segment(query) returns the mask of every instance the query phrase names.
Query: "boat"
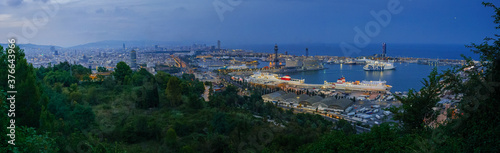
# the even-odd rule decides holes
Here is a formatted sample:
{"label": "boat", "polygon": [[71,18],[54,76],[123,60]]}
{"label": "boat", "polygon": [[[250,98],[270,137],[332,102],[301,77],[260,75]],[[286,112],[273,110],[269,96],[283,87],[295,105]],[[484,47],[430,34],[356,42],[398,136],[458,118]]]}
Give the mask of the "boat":
{"label": "boat", "polygon": [[225,68],[227,69],[232,70],[245,69],[249,69],[247,68],[249,67],[244,64],[237,66],[231,66]]}
{"label": "boat", "polygon": [[386,84],[386,81],[361,81],[347,82],[345,78],[346,77],[341,77],[341,78],[336,81],[338,82],[330,82],[324,81],[324,88],[331,88],[344,90],[348,90],[367,91],[389,91],[393,87],[391,86]]}
{"label": "boat", "polygon": [[358,63],[356,61],[350,60],[348,61],[346,61],[342,64],[349,65],[355,65]]}
{"label": "boat", "polygon": [[330,59],[324,63],[329,64],[333,64],[334,62],[334,60],[332,59]]}
{"label": "boat", "polygon": [[270,73],[266,73],[256,72],[254,74],[249,77],[248,78],[247,80],[251,82],[269,82],[282,83],[299,84],[303,84],[305,81],[305,79],[294,79],[289,76],[290,75],[281,76],[277,74]]}
{"label": "boat", "polygon": [[291,79],[292,78],[288,75],[285,76],[280,78],[282,80],[290,81]]}
{"label": "boat", "polygon": [[363,68],[364,70],[369,71],[379,71],[390,70],[394,70],[396,68],[393,63],[387,62],[375,61],[371,61],[373,62],[367,62],[367,63]]}

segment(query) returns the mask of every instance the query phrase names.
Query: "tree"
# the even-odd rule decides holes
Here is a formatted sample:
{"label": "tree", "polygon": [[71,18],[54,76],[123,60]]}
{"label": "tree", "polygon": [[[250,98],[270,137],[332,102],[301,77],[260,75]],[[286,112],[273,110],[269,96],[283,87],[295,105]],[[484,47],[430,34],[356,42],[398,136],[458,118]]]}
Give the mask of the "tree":
{"label": "tree", "polygon": [[173,77],[169,79],[165,93],[170,103],[170,105],[175,107],[176,106],[180,105],[181,101],[181,98],[182,94],[180,88],[181,90],[180,82],[181,82],[177,77]]}
{"label": "tree", "polygon": [[[28,64],[25,58],[24,50],[20,49],[18,45],[13,49],[15,57],[15,61],[9,59],[7,55],[8,53],[6,49],[5,53],[2,49],[2,52],[0,62],[0,81],[1,89],[17,90],[16,99],[16,105],[24,107],[16,107],[16,112],[23,112],[21,113],[16,113],[16,126],[39,127],[39,120],[41,109],[41,96],[40,85],[37,81],[35,72],[32,64]],[[15,81],[14,86],[8,86],[7,81],[8,77],[6,76],[9,74],[7,70],[11,64],[16,66],[14,67],[15,73],[13,76],[15,76]]]}
{"label": "tree", "polygon": [[174,129],[173,128],[169,128],[166,133],[165,139],[165,143],[170,147],[175,148],[177,144],[177,135]]}
{"label": "tree", "polygon": [[132,71],[131,69],[125,62],[121,61],[122,62],[117,63],[115,71],[113,74],[116,80],[122,82],[120,83],[125,84],[125,77],[132,75]]}
{"label": "tree", "polygon": [[440,100],[438,96],[443,87],[440,81],[442,76],[438,74],[437,70],[435,67],[428,77],[428,79],[424,79],[422,83],[423,83],[424,87],[420,91],[420,93],[416,93],[414,90],[410,89],[407,97],[400,97],[396,95],[396,98],[401,101],[402,105],[401,107],[393,107],[389,109],[394,115],[394,119],[402,122],[404,129],[408,132],[412,132],[422,130],[426,125],[432,121],[434,121],[437,115],[432,108],[436,106],[436,103]]}
{"label": "tree", "polygon": [[143,83],[148,81],[152,81],[154,80],[154,76],[145,69],[143,68],[141,68],[138,72],[133,74],[132,78],[132,82],[134,84],[132,85],[139,86],[143,85]]}
{"label": "tree", "polygon": [[169,78],[173,77],[171,75],[162,71],[159,71],[155,76],[155,80],[156,80],[161,89],[165,89],[167,86],[167,82],[168,84]]}
{"label": "tree", "polygon": [[44,131],[53,132],[55,129],[56,125],[56,120],[54,115],[47,110],[46,110],[44,106],[42,106],[42,109],[40,117],[40,130]]}
{"label": "tree", "polygon": [[95,119],[95,115],[91,107],[78,104],[76,104],[73,110],[73,111],[70,112],[70,121],[73,123],[71,124],[73,128],[83,129],[87,129],[88,128],[93,124]]}
{"label": "tree", "polygon": [[72,65],[71,67],[71,71],[74,77],[78,79],[79,80],[83,80],[84,75],[85,76],[89,76],[91,73],[91,69],[89,69],[81,65]]}
{"label": "tree", "polygon": [[[447,86],[446,89],[457,95],[463,95],[459,103],[458,109],[452,111],[457,113],[449,113],[452,121],[439,129],[444,134],[435,138],[441,141],[436,141],[436,148],[444,148],[442,146],[446,146],[459,148],[462,152],[500,152],[498,145],[500,134],[500,126],[496,123],[500,123],[500,113],[497,108],[500,108],[500,94],[497,93],[500,89],[500,53],[500,35],[496,34],[494,38],[485,38],[483,43],[479,44],[473,43],[467,47],[471,47],[473,52],[480,55],[480,62],[476,63],[469,58],[465,58],[467,62],[465,65],[445,72],[444,82]],[[483,3],[484,6],[493,8],[495,12],[493,16],[494,22],[497,26],[496,29],[500,29],[500,9],[491,3]],[[452,140],[460,140],[458,147],[449,145],[454,144]],[[447,139],[443,138],[450,137]]]}
{"label": "tree", "polygon": [[45,83],[50,84],[61,83],[66,87],[67,87],[74,83],[77,83],[78,81],[75,77],[71,76],[70,72],[68,71],[50,71],[52,72],[48,72],[43,79]]}
{"label": "tree", "polygon": [[107,68],[103,67],[98,67],[97,71],[100,72],[108,72],[109,70]]}
{"label": "tree", "polygon": [[146,82],[142,87],[141,89],[136,91],[137,95],[136,107],[144,109],[158,107],[159,105],[159,98],[157,85],[150,82]]}
{"label": "tree", "polygon": [[343,119],[341,119],[334,125],[336,125],[336,129],[342,131],[346,134],[348,135],[351,134],[356,134],[356,130],[354,126],[353,126],[347,121]]}

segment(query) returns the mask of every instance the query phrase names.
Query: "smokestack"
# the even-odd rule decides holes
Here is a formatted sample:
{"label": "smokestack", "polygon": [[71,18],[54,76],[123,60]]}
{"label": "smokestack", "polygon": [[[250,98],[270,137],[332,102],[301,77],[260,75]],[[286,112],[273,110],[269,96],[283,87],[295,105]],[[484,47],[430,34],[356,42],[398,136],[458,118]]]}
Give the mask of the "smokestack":
{"label": "smokestack", "polygon": [[275,63],[275,67],[278,67],[279,60],[278,59],[278,48],[277,44],[275,44],[275,48],[274,49],[275,53],[275,57],[274,61]]}
{"label": "smokestack", "polygon": [[308,48],[306,48],[306,59],[308,56]]}
{"label": "smokestack", "polygon": [[383,43],[383,55],[382,55],[385,59],[386,55],[386,43]]}

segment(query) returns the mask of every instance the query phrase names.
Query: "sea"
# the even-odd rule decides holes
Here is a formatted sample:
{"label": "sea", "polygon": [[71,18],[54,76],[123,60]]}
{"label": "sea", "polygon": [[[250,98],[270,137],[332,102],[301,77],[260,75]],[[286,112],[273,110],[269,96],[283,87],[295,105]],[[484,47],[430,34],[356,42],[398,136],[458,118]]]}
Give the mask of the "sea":
{"label": "sea", "polygon": [[[289,75],[293,78],[301,79],[305,79],[305,83],[319,84],[323,84],[325,80],[329,82],[334,82],[341,77],[345,77],[347,81],[386,81],[388,85],[393,86],[391,92],[400,91],[407,91],[410,89],[420,90],[423,86],[422,82],[424,78],[427,78],[431,71],[435,68],[440,72],[452,68],[452,66],[445,66],[425,65],[410,63],[394,63],[397,69],[382,71],[365,71],[362,65],[325,64],[326,69],[322,70],[301,72],[291,73],[282,75]],[[463,59],[460,54],[479,60],[479,55],[475,54],[463,45],[449,44],[387,44],[387,55],[393,57],[406,57],[425,58],[448,59]],[[292,45],[285,45],[279,46],[281,53],[286,52],[297,56],[305,55],[305,48],[309,48],[309,55],[317,55],[344,56],[338,45],[331,44],[301,45],[294,44]],[[363,49],[359,54],[352,56],[367,56],[381,53],[381,43],[377,49],[377,45],[369,45]],[[274,44],[270,46],[266,44],[265,49],[260,45],[246,46],[251,49],[257,52],[273,52]],[[258,67],[268,66],[268,62],[261,62]]]}
{"label": "sea", "polygon": [[[461,44],[394,44],[386,43],[386,55],[392,57],[406,57],[425,58],[448,59],[462,59],[461,54],[477,60],[479,59],[479,55],[473,53],[470,48],[468,48],[464,45],[471,45],[467,43]],[[315,43],[309,43],[305,44],[277,44],[279,49],[278,52],[284,54],[285,52],[291,55],[301,56],[306,54],[305,48],[308,48],[310,56],[322,55],[335,56],[349,56],[353,57],[364,56],[369,56],[382,53],[382,44],[370,44],[365,47],[358,47],[354,46],[360,51],[349,55],[346,55],[342,50],[339,44]],[[231,45],[229,48],[251,50],[255,52],[274,53],[274,44],[260,44],[252,45],[243,44],[239,45]]]}

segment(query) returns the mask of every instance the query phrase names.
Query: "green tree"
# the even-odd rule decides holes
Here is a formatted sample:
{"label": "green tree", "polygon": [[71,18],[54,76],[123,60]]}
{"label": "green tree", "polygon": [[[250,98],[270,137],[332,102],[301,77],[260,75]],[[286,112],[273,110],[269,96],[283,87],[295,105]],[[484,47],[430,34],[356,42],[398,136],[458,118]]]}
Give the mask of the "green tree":
{"label": "green tree", "polygon": [[[21,113],[16,113],[16,126],[39,127],[39,120],[41,109],[41,96],[40,85],[37,81],[35,72],[32,64],[28,64],[25,58],[24,50],[20,49],[18,45],[13,49],[15,57],[15,61],[11,60],[7,57],[7,51],[2,51],[2,55],[0,58],[1,74],[0,81],[2,85],[1,89],[17,90],[16,99],[16,105],[24,107],[16,107],[16,112],[23,112]],[[7,86],[8,73],[7,70],[10,64],[15,65],[15,70],[14,74],[15,80],[14,86]]]}
{"label": "green tree", "polygon": [[[464,152],[500,152],[500,147],[497,145],[500,140],[500,126],[496,123],[500,123],[500,113],[497,108],[500,108],[500,94],[497,93],[500,89],[500,60],[500,35],[495,35],[495,38],[485,38],[483,43],[479,44],[473,43],[469,46],[473,52],[480,55],[480,60],[477,64],[469,58],[465,58],[467,61],[466,65],[445,72],[444,82],[447,86],[446,89],[457,95],[464,95],[460,99],[458,109],[452,111],[450,118],[456,118],[438,130],[445,134],[434,134],[433,138],[437,140],[433,148],[458,148]],[[494,22],[497,26],[496,29],[500,29],[500,9],[491,3],[483,3],[483,5],[494,9]],[[456,140],[461,141],[455,144]]]}
{"label": "green tree", "polygon": [[169,80],[172,76],[169,74],[162,71],[159,71],[155,76],[155,80],[156,80],[161,89],[165,89],[167,88],[167,84]]}
{"label": "green tree", "polygon": [[177,138],[178,140],[176,132],[173,128],[169,128],[166,133],[165,139],[165,143],[170,147],[175,148],[177,145]]}
{"label": "green tree", "polygon": [[136,107],[144,109],[158,107],[159,105],[159,98],[157,85],[155,83],[147,82],[142,86],[142,88],[141,89],[136,91],[137,96]]}
{"label": "green tree", "polygon": [[171,106],[178,106],[182,103],[181,98],[182,95],[181,90],[180,82],[181,82],[177,77],[174,77],[170,78],[167,84],[167,87],[165,92],[168,100],[169,100]]}
{"label": "green tree", "polygon": [[91,69],[89,69],[81,65],[71,65],[71,71],[74,77],[79,80],[83,80],[84,75],[85,76],[89,76],[91,73]]}
{"label": "green tree", "polygon": [[426,125],[432,121],[434,121],[437,116],[436,112],[432,109],[440,100],[439,96],[441,89],[442,91],[443,86],[440,82],[442,76],[438,74],[437,70],[435,67],[428,77],[428,79],[424,79],[422,83],[423,83],[424,87],[423,86],[419,93],[418,93],[411,89],[408,94],[408,97],[404,97],[396,96],[396,98],[402,102],[402,106],[398,107],[393,107],[389,109],[394,115],[393,119],[401,121],[405,130],[409,132],[423,130]]}
{"label": "green tree", "polygon": [[108,72],[109,70],[107,68],[103,67],[98,67],[97,71],[100,72]]}
{"label": "green tree", "polygon": [[54,115],[47,110],[46,110],[44,106],[42,106],[42,109],[40,117],[40,130],[50,132],[54,132],[54,131],[56,127],[56,120]]}
{"label": "green tree", "polygon": [[83,129],[87,129],[88,128],[93,124],[95,119],[95,115],[90,106],[86,106],[78,104],[76,104],[73,110],[73,111],[70,112],[70,121],[72,122],[71,124],[73,128]]}
{"label": "green tree", "polygon": [[32,152],[49,153],[58,152],[59,150],[58,146],[56,146],[56,142],[54,138],[53,138],[47,133],[42,133],[44,134],[37,133],[36,129],[34,128],[23,127],[25,126],[17,128],[16,129],[16,138],[15,145],[9,145],[5,147],[0,148],[0,152]]}
{"label": "green tree", "polygon": [[133,85],[138,86],[140,86],[144,84],[144,82],[152,82],[154,80],[154,76],[145,69],[143,68],[141,68],[138,72],[134,73],[132,77],[132,81]]}
{"label": "green tree", "polygon": [[131,69],[125,62],[121,61],[122,62],[117,63],[115,70],[113,74],[116,80],[122,83],[122,84],[126,84],[123,82],[127,81],[125,79],[125,77],[132,75],[132,71]]}

